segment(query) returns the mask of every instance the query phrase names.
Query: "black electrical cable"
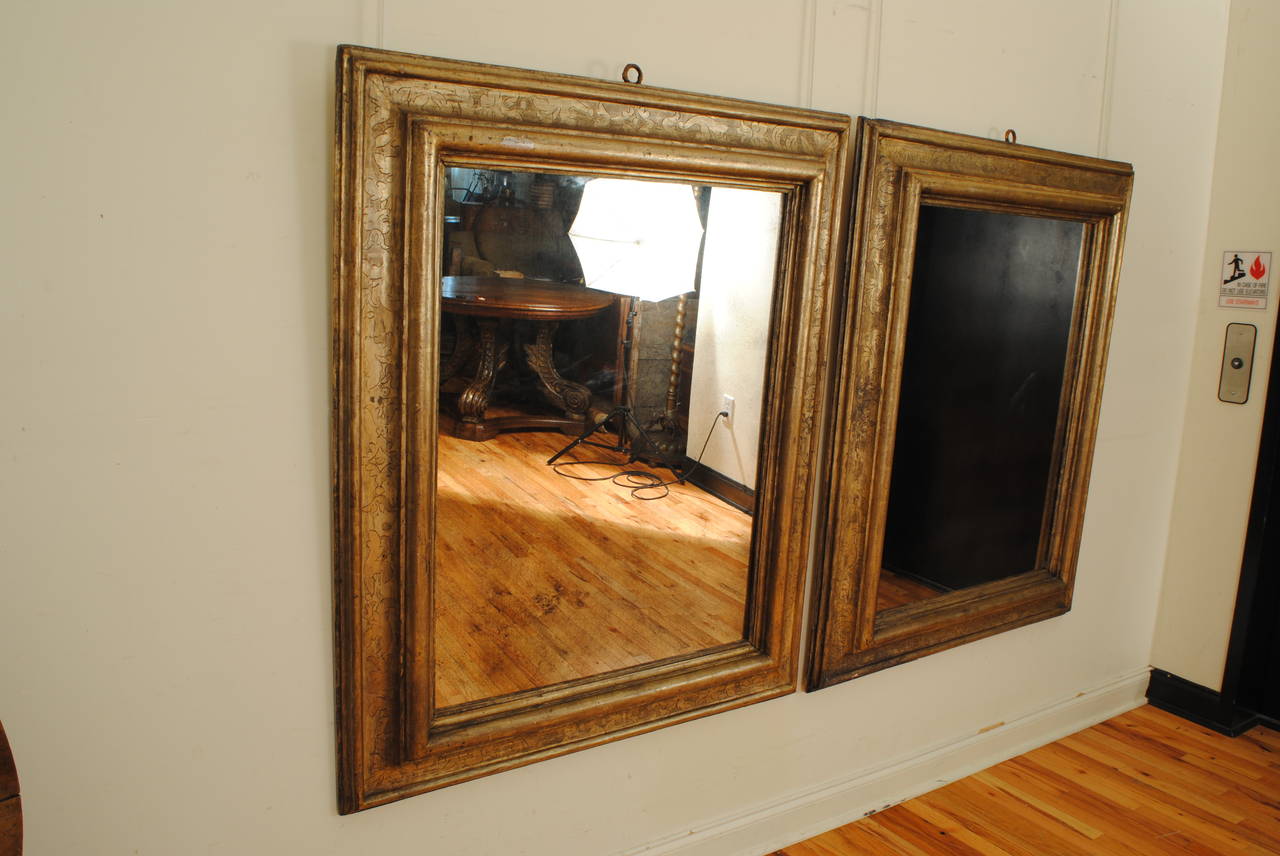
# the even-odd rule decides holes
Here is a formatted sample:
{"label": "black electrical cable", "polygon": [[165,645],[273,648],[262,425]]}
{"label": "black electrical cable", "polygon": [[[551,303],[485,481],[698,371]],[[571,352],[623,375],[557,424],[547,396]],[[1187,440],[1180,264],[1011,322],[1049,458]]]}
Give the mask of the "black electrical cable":
{"label": "black electrical cable", "polygon": [[[611,475],[599,476],[581,476],[562,471],[562,467],[581,465],[593,465],[614,466],[615,462],[599,460],[569,461],[561,461],[552,465],[555,472],[563,477],[586,481],[610,481],[617,485],[628,489],[632,497],[639,500],[648,501],[661,499],[669,495],[669,486],[682,483],[701,465],[703,456],[713,433],[721,418],[726,418],[729,412],[721,410],[716,416],[694,464],[688,471],[671,481],[663,481],[658,475],[644,470],[632,469],[625,469]],[[655,496],[641,496],[640,491],[660,489],[662,493]]]}

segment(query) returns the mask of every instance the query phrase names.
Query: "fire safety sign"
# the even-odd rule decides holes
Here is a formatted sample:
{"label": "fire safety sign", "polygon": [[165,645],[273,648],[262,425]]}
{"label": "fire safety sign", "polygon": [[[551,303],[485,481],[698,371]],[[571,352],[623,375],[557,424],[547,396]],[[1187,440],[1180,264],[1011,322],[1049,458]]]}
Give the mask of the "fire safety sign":
{"label": "fire safety sign", "polygon": [[1263,309],[1267,307],[1268,289],[1272,252],[1228,251],[1223,254],[1223,262],[1220,279],[1218,307]]}

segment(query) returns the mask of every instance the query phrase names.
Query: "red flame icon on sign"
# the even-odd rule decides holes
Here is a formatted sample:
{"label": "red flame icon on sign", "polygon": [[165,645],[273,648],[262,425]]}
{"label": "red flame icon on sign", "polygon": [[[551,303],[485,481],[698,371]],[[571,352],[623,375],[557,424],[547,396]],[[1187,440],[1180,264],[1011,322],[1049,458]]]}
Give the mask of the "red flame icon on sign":
{"label": "red flame icon on sign", "polygon": [[1255,259],[1249,270],[1251,277],[1258,280],[1262,279],[1266,273],[1267,269],[1265,265],[1261,261],[1260,256],[1255,256]]}

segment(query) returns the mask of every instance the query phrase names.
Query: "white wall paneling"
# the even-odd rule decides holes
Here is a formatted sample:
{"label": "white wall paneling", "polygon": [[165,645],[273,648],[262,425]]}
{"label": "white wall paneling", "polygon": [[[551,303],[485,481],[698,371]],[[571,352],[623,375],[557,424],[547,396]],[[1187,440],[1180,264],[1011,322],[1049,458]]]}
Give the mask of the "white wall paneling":
{"label": "white wall paneling", "polygon": [[[1210,213],[1195,292],[1185,317],[1196,321],[1175,502],[1172,507],[1166,577],[1154,643],[1153,664],[1212,689],[1220,689],[1234,608],[1276,326],[1277,278],[1273,270],[1269,307],[1264,311],[1217,307],[1222,255],[1227,250],[1273,250],[1280,247],[1280,178],[1275,169],[1275,141],[1280,135],[1280,80],[1276,77],[1271,39],[1280,29],[1280,7],[1267,0],[1245,0],[1232,4],[1220,121],[1216,125],[1184,128],[1184,133],[1217,136]],[[1216,398],[1226,324],[1233,322],[1254,324],[1258,329],[1250,398],[1244,405],[1226,404]]]}
{"label": "white wall paneling", "polygon": [[[440,4],[409,0],[282,0],[275,2],[8,3],[0,14],[0,105],[11,124],[2,141],[0,249],[7,265],[0,357],[0,543],[6,572],[0,616],[0,712],[22,773],[29,853],[246,854],[520,854],[678,852],[677,836],[794,799],[769,828],[777,842],[960,769],[947,746],[977,766],[1137,701],[1131,684],[1148,664],[1184,420],[1183,468],[1191,491],[1221,448],[1210,440],[1222,427],[1203,384],[1207,351],[1193,324],[1203,294],[1210,186],[1226,40],[1226,3],[1218,0],[882,0],[658,0],[642,5],[569,0]],[[335,44],[373,41],[392,49],[615,79],[625,61],[640,62],[650,84],[880,116],[992,137],[1014,126],[1022,142],[1133,161],[1138,176],[1073,612],[814,694],[796,694],[341,818],[335,813],[328,499],[328,205]],[[1252,65],[1230,80],[1232,106],[1275,96]],[[1118,703],[1036,716],[1078,693],[1118,686]],[[697,854],[760,852],[747,839],[709,834],[696,843]],[[821,789],[917,757],[910,778],[874,777],[847,791]],[[1184,585],[1169,603],[1169,635],[1183,629],[1182,606],[1204,595]],[[987,726],[1018,721],[1018,740],[966,743]],[[1194,540],[1205,529],[1191,505],[1174,513],[1179,538]],[[1233,228],[1207,239],[1211,245],[1272,240]],[[1240,460],[1250,457],[1248,430],[1232,422]],[[1223,317],[1206,309],[1205,340]]]}

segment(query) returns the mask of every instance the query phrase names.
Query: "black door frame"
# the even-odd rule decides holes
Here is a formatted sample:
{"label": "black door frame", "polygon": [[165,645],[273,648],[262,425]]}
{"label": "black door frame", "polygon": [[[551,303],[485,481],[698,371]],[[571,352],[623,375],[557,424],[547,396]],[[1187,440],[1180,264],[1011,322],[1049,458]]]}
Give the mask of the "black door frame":
{"label": "black door frame", "polygon": [[1276,497],[1277,473],[1280,463],[1280,340],[1273,345],[1259,448],[1236,602],[1221,692],[1211,690],[1167,672],[1153,668],[1147,695],[1151,704],[1225,734],[1238,735],[1258,724],[1280,727],[1273,710],[1270,715],[1260,711],[1260,687],[1266,680],[1266,658],[1257,652],[1275,645],[1273,634],[1280,633],[1280,622],[1273,621],[1280,613],[1280,564],[1271,553],[1271,567],[1263,567],[1268,542],[1273,551],[1280,522],[1280,503]]}

